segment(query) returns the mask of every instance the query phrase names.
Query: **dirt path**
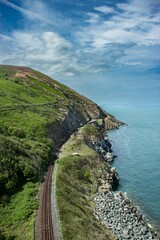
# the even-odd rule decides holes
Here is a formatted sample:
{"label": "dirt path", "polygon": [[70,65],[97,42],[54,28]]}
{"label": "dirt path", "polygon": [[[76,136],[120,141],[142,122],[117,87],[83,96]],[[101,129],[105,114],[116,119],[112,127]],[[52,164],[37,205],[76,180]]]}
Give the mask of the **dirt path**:
{"label": "dirt path", "polygon": [[51,195],[51,206],[52,218],[54,233],[54,240],[63,240],[63,237],[61,232],[60,221],[58,209],[56,197],[56,177],[58,166],[57,162],[55,160],[55,163],[52,176]]}

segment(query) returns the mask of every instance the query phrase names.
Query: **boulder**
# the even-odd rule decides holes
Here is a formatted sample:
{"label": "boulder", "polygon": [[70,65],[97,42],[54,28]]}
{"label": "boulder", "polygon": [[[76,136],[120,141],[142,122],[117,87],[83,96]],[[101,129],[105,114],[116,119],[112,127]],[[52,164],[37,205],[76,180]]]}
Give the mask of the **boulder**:
{"label": "boulder", "polygon": [[110,152],[107,152],[105,156],[104,157],[107,162],[112,162],[113,160],[113,158]]}
{"label": "boulder", "polygon": [[116,173],[116,168],[114,167],[111,168],[111,173],[114,173],[112,174]]}
{"label": "boulder", "polygon": [[101,185],[98,189],[98,191],[101,193],[106,193],[112,190],[112,186],[110,184],[106,183],[107,184]]}

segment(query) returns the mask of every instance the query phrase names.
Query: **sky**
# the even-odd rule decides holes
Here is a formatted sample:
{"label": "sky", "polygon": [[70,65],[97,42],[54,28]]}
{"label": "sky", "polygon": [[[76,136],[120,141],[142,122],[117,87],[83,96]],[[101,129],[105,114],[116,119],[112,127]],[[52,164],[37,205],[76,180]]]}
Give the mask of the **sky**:
{"label": "sky", "polygon": [[160,106],[160,0],[33,0],[0,0],[0,64],[7,64],[28,66],[38,70],[62,82],[95,101],[102,106]]}

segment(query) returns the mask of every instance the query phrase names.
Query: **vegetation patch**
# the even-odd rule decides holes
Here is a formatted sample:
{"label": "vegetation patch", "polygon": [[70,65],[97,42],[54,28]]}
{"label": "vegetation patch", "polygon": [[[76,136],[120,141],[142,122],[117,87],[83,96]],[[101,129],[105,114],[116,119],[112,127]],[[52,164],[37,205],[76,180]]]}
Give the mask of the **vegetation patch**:
{"label": "vegetation patch", "polygon": [[[75,239],[79,240],[108,239],[115,239],[110,232],[94,217],[92,207],[93,209],[93,203],[92,199],[97,190],[98,177],[101,171],[104,167],[104,162],[100,160],[98,154],[97,154],[85,144],[84,135],[86,131],[83,129],[81,129],[78,134],[70,139],[64,146],[60,155],[60,159],[58,161],[57,184],[57,198],[63,238],[65,240],[70,240]],[[95,132],[95,127],[91,131],[92,126],[89,127],[91,133]]]}
{"label": "vegetation patch", "polygon": [[[58,108],[57,100],[60,96],[61,100],[63,95],[60,91],[58,91],[37,79],[27,77],[22,74],[17,74],[17,70],[7,67],[0,67],[0,205],[0,240],[4,234],[12,239],[22,239],[22,234],[25,239],[33,239],[33,212],[37,204],[35,201],[35,194],[37,194],[37,188],[35,188],[35,183],[39,181],[41,176],[49,162],[51,154],[54,150],[54,142],[48,136],[48,125],[57,120],[60,116]],[[63,105],[62,100],[60,105]],[[31,181],[30,185],[27,184]]]}
{"label": "vegetation patch", "polygon": [[38,185],[30,182],[26,183],[19,192],[11,197],[9,203],[1,203],[0,206],[0,216],[1,230],[3,233],[4,239],[9,240],[14,239],[18,240],[22,240],[22,238],[26,240],[29,240],[33,238],[33,226],[34,212],[35,210],[38,206],[37,198],[36,197],[37,195]]}

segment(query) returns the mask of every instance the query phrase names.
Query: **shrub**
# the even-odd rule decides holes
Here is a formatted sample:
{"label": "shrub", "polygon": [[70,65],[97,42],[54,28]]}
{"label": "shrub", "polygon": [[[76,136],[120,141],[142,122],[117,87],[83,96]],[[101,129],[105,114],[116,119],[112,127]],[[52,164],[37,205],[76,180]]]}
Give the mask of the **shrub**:
{"label": "shrub", "polygon": [[8,129],[8,131],[9,135],[14,136],[21,138],[25,138],[26,135],[24,131],[16,127],[10,126]]}
{"label": "shrub", "polygon": [[83,129],[83,133],[85,137],[96,136],[99,134],[99,128],[98,128],[95,126],[86,125]]}

